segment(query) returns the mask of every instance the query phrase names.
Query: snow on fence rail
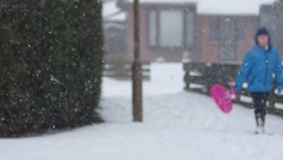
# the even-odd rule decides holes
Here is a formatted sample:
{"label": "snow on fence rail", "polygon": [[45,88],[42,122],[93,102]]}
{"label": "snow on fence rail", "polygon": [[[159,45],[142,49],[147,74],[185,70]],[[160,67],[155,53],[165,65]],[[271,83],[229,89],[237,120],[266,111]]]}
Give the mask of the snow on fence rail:
{"label": "snow on fence rail", "polygon": [[[223,64],[215,63],[201,63],[187,62],[189,63],[184,63],[183,67],[185,74],[184,80],[186,85],[185,84],[185,89],[189,91],[200,92],[198,93],[209,94],[209,89],[213,83],[218,83],[222,84],[227,87],[230,87],[231,81],[234,81],[239,69],[239,64],[227,64],[221,63]],[[268,112],[282,116],[283,116],[283,97],[279,96],[272,92],[269,97],[268,102]],[[247,107],[252,107],[252,100],[249,93],[244,89],[242,95],[239,100],[234,101],[243,105]],[[243,88],[247,88],[246,83]]]}
{"label": "snow on fence rail", "polygon": [[[128,62],[119,63],[115,62],[110,63],[104,64],[104,67],[103,76],[109,77],[122,80],[126,80],[131,79],[132,73],[132,64]],[[142,72],[143,80],[150,80],[150,72],[151,70],[150,63],[143,63],[142,66]]]}

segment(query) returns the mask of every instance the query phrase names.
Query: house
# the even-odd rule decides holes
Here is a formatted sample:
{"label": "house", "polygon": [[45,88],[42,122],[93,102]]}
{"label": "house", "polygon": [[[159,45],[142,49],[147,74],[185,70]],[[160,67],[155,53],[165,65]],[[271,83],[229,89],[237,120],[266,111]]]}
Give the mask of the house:
{"label": "house", "polygon": [[[149,62],[158,61],[181,62],[184,58],[197,62],[238,62],[242,60],[246,52],[254,42],[254,34],[259,26],[259,11],[260,5],[273,3],[274,0],[251,0],[247,1],[227,0],[223,1],[217,0],[212,0],[208,1],[202,0],[140,0],[140,21],[141,55],[142,61]],[[117,4],[119,8],[127,13],[126,24],[126,50],[127,58],[130,62],[133,58],[133,10],[132,11],[133,0],[119,0]]]}

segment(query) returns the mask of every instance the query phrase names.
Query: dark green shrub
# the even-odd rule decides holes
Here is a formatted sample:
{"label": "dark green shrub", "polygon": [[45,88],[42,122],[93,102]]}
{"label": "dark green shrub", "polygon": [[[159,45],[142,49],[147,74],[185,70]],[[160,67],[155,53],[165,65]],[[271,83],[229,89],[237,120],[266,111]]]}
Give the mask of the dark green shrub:
{"label": "dark green shrub", "polygon": [[0,82],[0,136],[5,137],[21,136],[42,133],[58,129],[70,128],[87,124],[99,121],[99,118],[95,111],[99,101],[101,89],[102,63],[103,53],[102,49],[103,43],[102,36],[102,22],[101,11],[102,5],[100,1],[86,0],[62,0],[55,1],[43,0],[39,1],[35,0],[0,0],[1,4],[0,13],[0,71],[1,75]]}

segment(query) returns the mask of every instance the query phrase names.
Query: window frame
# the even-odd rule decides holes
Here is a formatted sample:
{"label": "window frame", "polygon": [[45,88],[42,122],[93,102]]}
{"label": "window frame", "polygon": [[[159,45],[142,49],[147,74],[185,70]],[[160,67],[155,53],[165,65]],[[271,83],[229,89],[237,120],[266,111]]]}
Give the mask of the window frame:
{"label": "window frame", "polygon": [[[153,50],[179,50],[190,49],[194,47],[196,40],[195,41],[196,23],[196,14],[194,10],[187,7],[185,8],[180,7],[180,8],[152,8],[147,10],[147,23],[148,21],[147,29],[148,27],[147,34],[147,45],[148,49]],[[181,42],[182,40],[182,44],[178,47],[179,46],[172,46],[174,47],[168,46],[162,46],[160,45],[161,37],[161,26],[160,28],[161,23],[160,14],[163,11],[178,11],[182,13],[182,33],[181,33],[183,36]],[[150,31],[151,27],[150,20],[151,13],[155,13],[157,17],[156,19],[157,19],[156,27],[154,27],[156,30],[156,35],[155,39],[156,41],[156,45],[152,45],[151,42],[150,37],[151,39],[150,33],[153,31]],[[193,30],[193,43],[190,45],[187,44],[188,40],[188,34],[187,27],[188,29],[187,18],[187,14],[190,13],[192,14],[193,21],[193,26],[195,28],[191,29]]]}

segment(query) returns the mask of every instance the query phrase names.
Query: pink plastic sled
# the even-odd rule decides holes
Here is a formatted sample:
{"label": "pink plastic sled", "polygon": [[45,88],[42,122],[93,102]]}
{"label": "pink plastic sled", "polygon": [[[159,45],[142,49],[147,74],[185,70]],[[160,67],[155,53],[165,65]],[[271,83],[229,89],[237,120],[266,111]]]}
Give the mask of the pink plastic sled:
{"label": "pink plastic sled", "polygon": [[210,94],[211,96],[222,112],[227,113],[229,113],[232,109],[233,102],[232,101],[231,96],[234,95],[235,95],[234,88],[232,87],[229,88],[231,89],[226,89],[223,85],[219,84],[214,84],[210,89]]}

